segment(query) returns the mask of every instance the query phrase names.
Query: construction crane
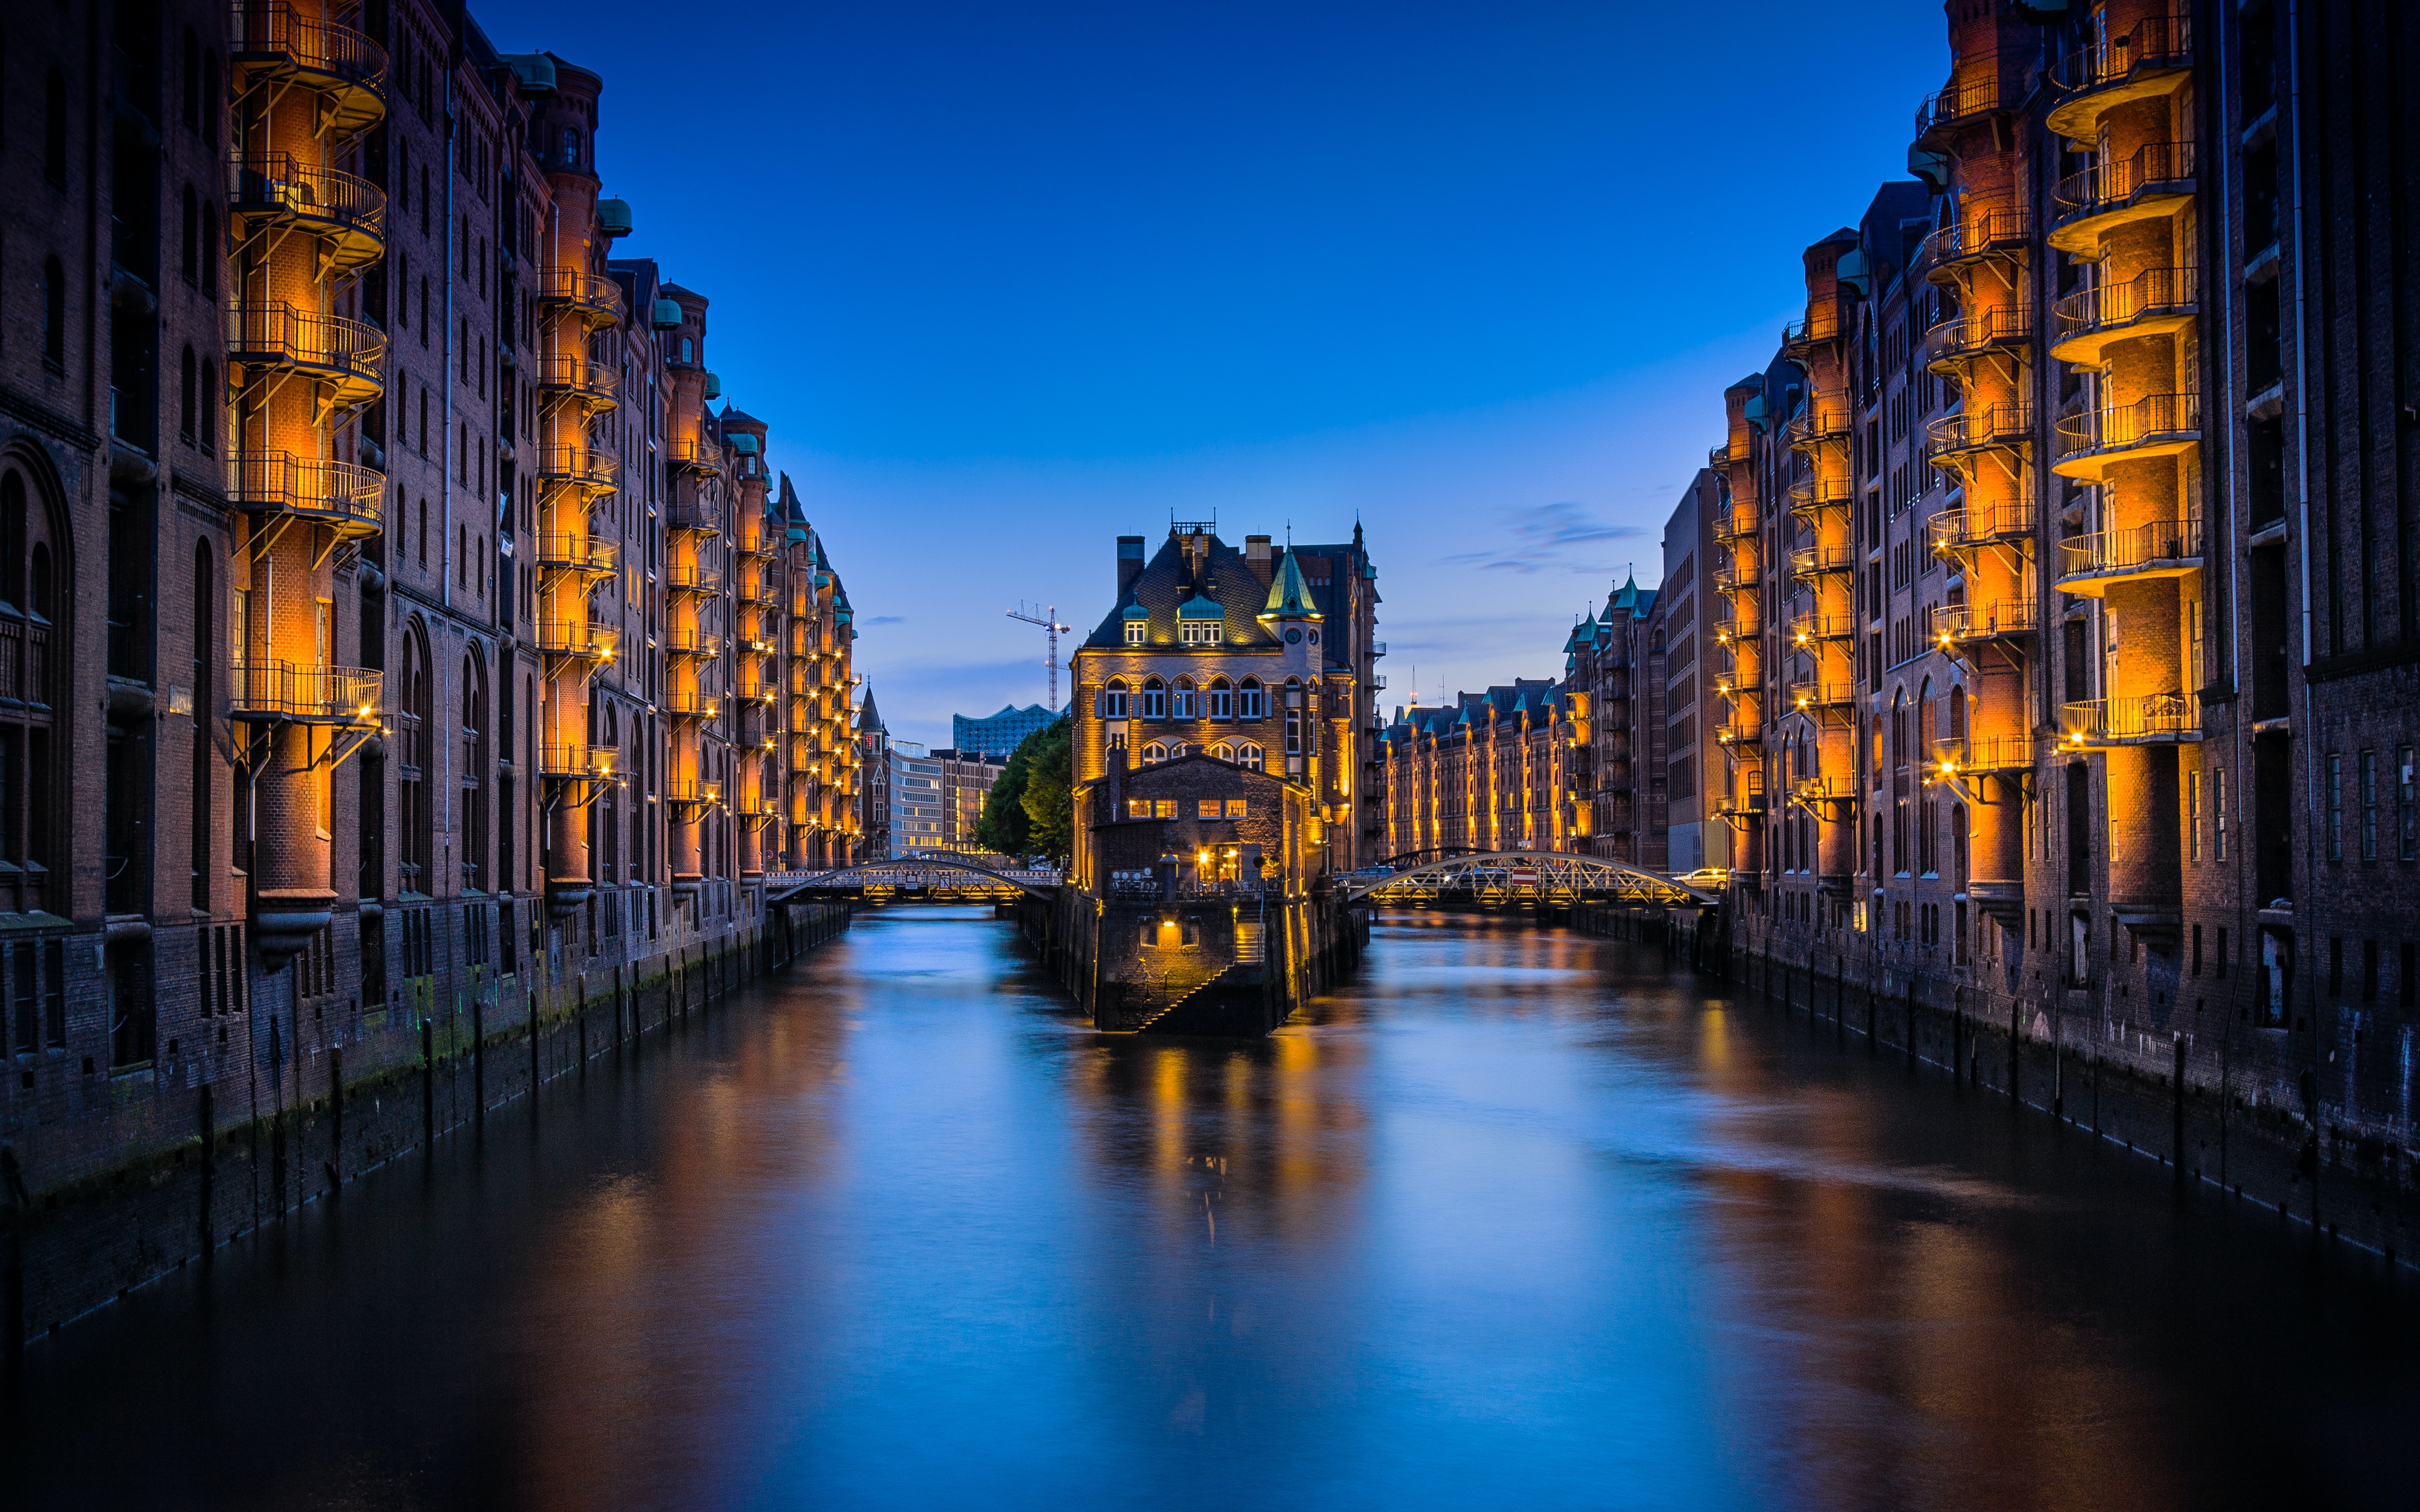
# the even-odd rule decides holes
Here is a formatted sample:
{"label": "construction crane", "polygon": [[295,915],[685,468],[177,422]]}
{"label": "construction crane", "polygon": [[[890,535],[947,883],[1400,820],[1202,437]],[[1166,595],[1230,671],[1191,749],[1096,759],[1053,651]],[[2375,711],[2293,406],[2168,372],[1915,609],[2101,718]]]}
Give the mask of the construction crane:
{"label": "construction crane", "polygon": [[1048,708],[1054,715],[1057,711],[1056,694],[1058,667],[1057,656],[1058,636],[1071,630],[1072,626],[1056,621],[1055,605],[1046,607],[1044,613],[1038,616],[1032,613],[1029,604],[1021,601],[1018,609],[1008,612],[1007,617],[1045,628],[1047,638]]}

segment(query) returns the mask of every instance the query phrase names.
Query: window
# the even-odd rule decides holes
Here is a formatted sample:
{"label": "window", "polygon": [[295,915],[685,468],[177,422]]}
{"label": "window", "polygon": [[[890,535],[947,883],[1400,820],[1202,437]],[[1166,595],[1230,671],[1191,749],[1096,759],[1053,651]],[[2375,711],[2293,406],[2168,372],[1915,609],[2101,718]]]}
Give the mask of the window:
{"label": "window", "polygon": [[221,402],[215,360],[204,359],[199,367],[198,446],[206,454],[212,453],[215,445],[215,422]]}
{"label": "window", "polygon": [[1177,812],[1178,807],[1177,801],[1172,799],[1160,799],[1154,802],[1155,817],[1162,819],[1174,819],[1178,816]]}
{"label": "window", "polygon": [[2185,806],[2187,856],[2189,859],[2198,860],[2201,856],[2201,802],[2200,773],[2190,770],[2186,774]]}
{"label": "window", "polygon": [[1213,679],[1205,692],[1205,716],[1210,718],[1222,720],[1233,717],[1233,698],[1230,685],[1224,677]]}
{"label": "window", "polygon": [[2331,861],[2341,861],[2343,857],[2343,787],[2340,754],[2331,753],[2326,760],[2327,858]]}
{"label": "window", "polygon": [[179,363],[179,436],[189,443],[195,440],[197,371],[194,348],[189,345],[182,348]]}
{"label": "window", "polygon": [[2378,859],[2379,851],[2378,820],[2378,782],[2377,753],[2373,750],[2365,750],[2359,753],[2358,777],[2360,787],[2361,815],[2360,847],[2362,859],[2368,862]]}
{"label": "window", "polygon": [[1264,748],[1257,743],[1246,742],[1238,749],[1238,764],[1254,771],[1263,769],[1264,759]]}
{"label": "window", "polygon": [[1217,645],[1222,642],[1223,625],[1220,622],[1181,619],[1179,626],[1181,643],[1191,645]]}
{"label": "window", "polygon": [[1175,760],[1187,754],[1188,748],[1183,741],[1173,741],[1169,744],[1169,760]]}
{"label": "window", "polygon": [[1197,800],[1197,818],[1202,820],[1215,820],[1222,817],[1223,801],[1214,798]]}
{"label": "window", "polygon": [[1241,798],[1229,798],[1224,801],[1224,817],[1231,819],[1239,819],[1246,816],[1248,800]]}
{"label": "window", "polygon": [[[2211,800],[2213,823],[2213,849],[2215,859],[2222,861],[2228,859],[2228,822],[2226,769],[2220,765],[2211,770]],[[2220,955],[2223,963],[2224,950]]]}
{"label": "window", "polygon": [[1196,716],[1197,705],[1195,686],[1188,677],[1179,677],[1173,686],[1171,702],[1172,717],[1179,719],[1193,719]]}
{"label": "window", "polygon": [[1233,747],[1221,741],[1210,748],[1208,754],[1219,761],[1232,763],[1234,759]]}
{"label": "window", "polygon": [[197,196],[189,183],[183,188],[181,197],[181,277],[190,285],[198,285],[200,251],[198,207]]}
{"label": "window", "polygon": [[1152,801],[1145,798],[1130,798],[1127,803],[1127,817],[1131,819],[1149,819],[1152,815]]}
{"label": "window", "polygon": [[1160,742],[1156,741],[1146,744],[1141,752],[1141,761],[1145,764],[1156,764],[1167,760],[1167,748]]}
{"label": "window", "polygon": [[54,800],[54,762],[53,666],[54,628],[64,620],[66,575],[53,572],[53,516],[24,473],[11,468],[0,475],[0,911],[65,911],[65,897],[52,894],[52,872],[58,864],[65,823]]}
{"label": "window", "polygon": [[1147,632],[1147,622],[1138,619],[1125,621],[1124,627],[1124,640],[1126,645],[1140,645],[1144,643]]}
{"label": "window", "polygon": [[2415,835],[2414,749],[2410,745],[2398,748],[2397,759],[2398,858],[2409,862],[2415,858],[2415,844],[2420,844],[2420,835]]}
{"label": "window", "polygon": [[1156,677],[1146,681],[1142,687],[1140,717],[1147,719],[1160,719],[1168,717],[1168,697],[1165,686]]}
{"label": "window", "polygon": [[1259,719],[1265,717],[1264,694],[1262,687],[1256,679],[1245,678],[1240,685],[1238,691],[1239,699],[1238,717],[1245,719]]}
{"label": "window", "polygon": [[1126,717],[1128,693],[1124,680],[1112,680],[1100,695],[1100,714],[1103,718],[1121,719]]}

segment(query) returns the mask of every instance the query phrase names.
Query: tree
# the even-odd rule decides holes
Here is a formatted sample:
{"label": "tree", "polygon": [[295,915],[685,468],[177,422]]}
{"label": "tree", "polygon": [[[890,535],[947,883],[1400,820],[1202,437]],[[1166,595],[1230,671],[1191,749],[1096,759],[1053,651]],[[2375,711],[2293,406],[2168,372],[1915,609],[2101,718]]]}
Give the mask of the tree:
{"label": "tree", "polygon": [[1020,744],[1019,752],[1030,759],[1019,802],[1029,822],[1027,846],[1063,865],[1072,854],[1074,817],[1072,795],[1072,722],[1065,713]]}
{"label": "tree", "polygon": [[1028,749],[1034,738],[1030,736],[1011,755],[1001,775],[988,791],[975,831],[977,841],[985,850],[1006,856],[1022,856],[1028,851],[1030,822],[1022,804],[1031,766]]}

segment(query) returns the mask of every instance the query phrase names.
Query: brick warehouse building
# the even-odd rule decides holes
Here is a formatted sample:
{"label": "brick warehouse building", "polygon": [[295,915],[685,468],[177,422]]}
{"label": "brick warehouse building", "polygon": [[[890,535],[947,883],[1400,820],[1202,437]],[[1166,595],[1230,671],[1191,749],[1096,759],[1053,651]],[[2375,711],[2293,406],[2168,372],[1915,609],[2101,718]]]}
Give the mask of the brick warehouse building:
{"label": "brick warehouse building", "polygon": [[2414,42],[2385,3],[2037,6],[1962,0],[1949,6],[1950,76],[1917,112],[1908,182],[1885,185],[1861,221],[1806,249],[1807,310],[1769,368],[1729,390],[1715,561],[1728,818],[1739,835],[1738,903],[1748,946],[1767,959],[1987,996],[2024,1039],[2175,1081],[2328,1164],[2408,1180],[2419,905],[2412,711],[2420,705],[2420,209],[2394,189],[2412,180]]}
{"label": "brick warehouse building", "polygon": [[15,1072],[0,1093],[9,1170],[40,1197],[252,1119],[591,1002],[625,995],[757,939],[767,875],[849,858],[860,828],[848,599],[786,479],[769,499],[766,426],[725,405],[706,363],[706,300],[609,252],[633,212],[598,191],[599,78],[551,54],[500,55],[460,10],[403,1],[341,13],[311,4],[116,3],[31,9],[8,23],[0,205],[0,975]]}

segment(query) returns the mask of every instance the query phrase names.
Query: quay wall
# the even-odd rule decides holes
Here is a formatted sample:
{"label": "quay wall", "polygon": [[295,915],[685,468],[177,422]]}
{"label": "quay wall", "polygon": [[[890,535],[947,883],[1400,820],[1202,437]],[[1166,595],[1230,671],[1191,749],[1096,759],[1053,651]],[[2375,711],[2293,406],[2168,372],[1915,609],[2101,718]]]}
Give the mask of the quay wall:
{"label": "quay wall", "polygon": [[1369,913],[1326,894],[1288,898],[1278,894],[1187,897],[1165,901],[1098,899],[1070,885],[1045,896],[1028,897],[1014,906],[1020,933],[1099,1029],[1109,1032],[1234,1036],[1264,1035],[1354,968],[1368,943]]}

